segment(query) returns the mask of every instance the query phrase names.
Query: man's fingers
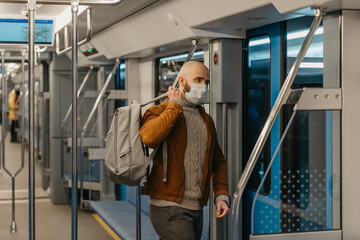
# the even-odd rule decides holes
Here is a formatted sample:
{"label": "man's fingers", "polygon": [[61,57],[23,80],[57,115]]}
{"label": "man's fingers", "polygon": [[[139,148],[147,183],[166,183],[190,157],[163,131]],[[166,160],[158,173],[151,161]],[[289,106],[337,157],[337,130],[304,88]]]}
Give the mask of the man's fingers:
{"label": "man's fingers", "polygon": [[217,205],[216,217],[218,218],[222,218],[223,217],[228,213],[229,209],[227,205],[225,203],[223,204],[219,202]]}
{"label": "man's fingers", "polygon": [[216,212],[216,216],[219,216],[221,214],[221,210],[219,205],[218,204]]}
{"label": "man's fingers", "polygon": [[223,217],[227,214],[229,209],[227,208],[225,208],[221,209],[223,210],[221,215],[218,216],[218,218],[222,218]]}
{"label": "man's fingers", "polygon": [[184,95],[178,88],[174,88],[171,86],[169,86],[168,91],[168,95],[169,99],[176,99],[180,101],[183,101],[184,97]]}

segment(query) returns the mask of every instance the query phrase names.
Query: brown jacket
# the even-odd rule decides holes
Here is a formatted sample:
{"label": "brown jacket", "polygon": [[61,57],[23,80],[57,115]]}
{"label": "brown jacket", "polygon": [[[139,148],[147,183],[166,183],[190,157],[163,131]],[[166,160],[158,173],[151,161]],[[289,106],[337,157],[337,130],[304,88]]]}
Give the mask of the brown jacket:
{"label": "brown jacket", "polygon": [[[160,147],[154,158],[152,170],[145,189],[145,194],[155,198],[177,202],[179,203],[182,199],[185,181],[184,159],[186,146],[187,135],[185,118],[182,112],[182,106],[174,102],[168,102],[167,98],[164,103],[149,108],[144,115],[143,120],[143,124],[140,130],[140,136],[144,144],[150,148],[154,148],[160,145]],[[215,198],[220,195],[229,195],[228,186],[227,163],[221,150],[218,144],[215,126],[211,117],[205,112],[204,108],[199,106],[199,111],[207,128],[208,136],[207,147],[205,157],[202,184],[201,186],[202,194],[201,204],[205,206],[209,197],[210,187],[210,176],[212,179]],[[167,184],[163,182],[162,145],[162,143],[166,138],[168,142],[168,170],[167,175],[168,179]]]}

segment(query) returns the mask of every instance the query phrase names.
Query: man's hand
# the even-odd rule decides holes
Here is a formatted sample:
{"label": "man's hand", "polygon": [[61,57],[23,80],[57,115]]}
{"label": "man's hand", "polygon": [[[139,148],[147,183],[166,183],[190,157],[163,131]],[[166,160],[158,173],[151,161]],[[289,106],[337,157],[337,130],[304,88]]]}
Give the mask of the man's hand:
{"label": "man's hand", "polygon": [[214,215],[218,218],[221,218],[225,216],[228,212],[229,211],[229,207],[227,205],[225,201],[221,200],[219,200],[218,202],[217,200],[216,207],[217,205],[216,215]]}
{"label": "man's hand", "polygon": [[184,99],[184,93],[180,92],[179,89],[175,88],[174,88],[171,86],[170,85],[168,92],[168,96],[169,100],[174,99],[181,101],[185,100]]}

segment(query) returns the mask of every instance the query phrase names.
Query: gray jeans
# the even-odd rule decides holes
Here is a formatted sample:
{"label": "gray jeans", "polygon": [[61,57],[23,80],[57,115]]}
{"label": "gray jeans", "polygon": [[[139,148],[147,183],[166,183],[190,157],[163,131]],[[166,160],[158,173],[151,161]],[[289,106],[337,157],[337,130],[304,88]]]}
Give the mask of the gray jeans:
{"label": "gray jeans", "polygon": [[150,219],[154,228],[159,236],[161,240],[200,240],[202,231],[203,221],[203,210],[194,211],[179,207],[175,206],[163,207],[159,207],[149,204],[149,213]]}

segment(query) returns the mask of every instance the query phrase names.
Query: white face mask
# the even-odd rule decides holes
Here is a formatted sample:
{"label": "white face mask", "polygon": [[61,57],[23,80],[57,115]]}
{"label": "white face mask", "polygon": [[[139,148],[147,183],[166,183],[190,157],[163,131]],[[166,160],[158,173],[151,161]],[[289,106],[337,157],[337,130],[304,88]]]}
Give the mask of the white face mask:
{"label": "white face mask", "polygon": [[185,92],[185,99],[191,103],[196,104],[196,105],[204,103],[206,99],[208,91],[208,87],[206,84],[192,83],[189,92]]}

